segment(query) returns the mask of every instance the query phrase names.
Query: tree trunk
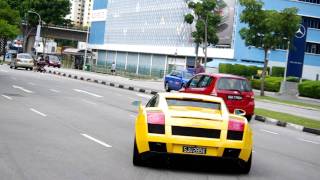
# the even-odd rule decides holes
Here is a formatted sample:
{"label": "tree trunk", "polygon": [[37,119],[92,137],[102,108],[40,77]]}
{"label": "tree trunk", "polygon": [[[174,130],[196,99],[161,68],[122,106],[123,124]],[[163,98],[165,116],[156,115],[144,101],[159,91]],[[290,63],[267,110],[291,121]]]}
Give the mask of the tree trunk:
{"label": "tree trunk", "polygon": [[261,82],[260,92],[260,96],[264,96],[265,95],[264,92],[265,79],[268,65],[268,57],[267,59],[269,49],[265,49],[264,52],[265,56],[264,57],[264,65],[262,73]]}
{"label": "tree trunk", "polygon": [[196,43],[195,53],[196,55],[194,65],[194,67],[196,67],[196,63],[198,59],[198,53],[199,47],[199,43]]}
{"label": "tree trunk", "polygon": [[206,70],[207,64],[207,55],[208,41],[208,14],[205,21],[205,51],[204,66],[205,71]]}

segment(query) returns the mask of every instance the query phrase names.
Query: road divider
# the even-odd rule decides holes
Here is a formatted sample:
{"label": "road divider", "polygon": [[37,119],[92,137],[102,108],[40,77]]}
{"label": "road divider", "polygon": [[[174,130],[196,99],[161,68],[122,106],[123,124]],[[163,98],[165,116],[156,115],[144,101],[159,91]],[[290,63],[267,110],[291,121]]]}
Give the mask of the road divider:
{"label": "road divider", "polygon": [[83,136],[88,139],[93,141],[103,146],[108,148],[113,147],[111,145],[107,144],[106,143],[95,138],[86,134],[80,134]]}
{"label": "road divider", "polygon": [[78,89],[72,89],[75,91],[81,93],[90,95],[98,98],[102,98],[103,96],[97,94],[82,90]]}
{"label": "road divider", "polygon": [[15,85],[11,86],[16,89],[18,89],[27,93],[33,93],[33,91],[29,90],[19,86]]}
{"label": "road divider", "polygon": [[1,96],[9,100],[12,100],[12,98],[8,96],[4,95]]}
{"label": "road divider", "polygon": [[31,108],[30,109],[31,111],[41,116],[46,117],[47,117],[47,115],[35,109]]}

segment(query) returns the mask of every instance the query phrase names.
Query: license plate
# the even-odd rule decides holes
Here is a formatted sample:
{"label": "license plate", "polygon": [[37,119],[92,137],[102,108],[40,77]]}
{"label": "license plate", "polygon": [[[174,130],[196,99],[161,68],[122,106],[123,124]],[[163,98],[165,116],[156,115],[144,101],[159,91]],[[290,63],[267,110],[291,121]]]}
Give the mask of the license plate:
{"label": "license plate", "polygon": [[230,100],[242,100],[243,97],[242,96],[228,95],[227,99]]}
{"label": "license plate", "polygon": [[182,149],[184,153],[197,154],[206,154],[206,150],[208,149],[202,147],[190,146],[183,146]]}

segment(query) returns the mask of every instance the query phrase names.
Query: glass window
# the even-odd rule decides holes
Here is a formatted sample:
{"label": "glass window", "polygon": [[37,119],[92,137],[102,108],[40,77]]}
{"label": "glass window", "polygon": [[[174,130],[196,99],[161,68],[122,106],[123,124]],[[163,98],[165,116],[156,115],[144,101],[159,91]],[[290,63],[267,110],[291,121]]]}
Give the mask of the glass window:
{"label": "glass window", "polygon": [[149,101],[146,106],[147,107],[157,107],[158,106],[159,96],[158,95],[154,95]]}
{"label": "glass window", "polygon": [[200,100],[194,99],[179,99],[167,98],[166,100],[169,107],[172,106],[178,106],[193,107],[204,108],[211,109],[220,110],[221,106],[221,104],[216,102],[205,101],[198,99]]}
{"label": "glass window", "polygon": [[183,75],[184,78],[187,79],[191,79],[193,76],[194,75],[188,72],[184,72]]}
{"label": "glass window", "polygon": [[28,59],[32,59],[31,55],[27,54],[18,54],[18,57],[16,58]]}
{"label": "glass window", "polygon": [[218,89],[221,90],[235,90],[248,92],[251,91],[251,87],[247,81],[242,79],[228,78],[220,78],[218,84]]}
{"label": "glass window", "polygon": [[198,84],[200,81],[202,77],[202,75],[198,75],[194,77],[189,81],[190,82],[186,85],[188,86],[186,87],[195,88],[199,85]]}
{"label": "glass window", "polygon": [[201,88],[208,87],[212,81],[213,78],[209,76],[204,76],[200,82],[199,81],[199,86],[197,87]]}

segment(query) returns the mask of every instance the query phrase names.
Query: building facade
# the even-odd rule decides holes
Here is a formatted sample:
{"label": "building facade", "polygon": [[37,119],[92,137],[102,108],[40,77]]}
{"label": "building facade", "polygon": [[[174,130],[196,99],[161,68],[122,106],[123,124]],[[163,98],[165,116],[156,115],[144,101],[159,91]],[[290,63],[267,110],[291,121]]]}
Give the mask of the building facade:
{"label": "building facade", "polygon": [[92,11],[93,4],[93,0],[70,0],[71,5],[70,12],[71,12],[70,14],[66,16],[66,18],[72,20],[73,24],[77,26],[89,26],[90,22],[90,19]]}
{"label": "building facade", "polygon": [[[307,29],[306,36],[306,41],[299,45],[301,47],[305,46],[304,62],[303,69],[302,78],[309,79],[316,79],[318,73],[320,76],[320,0],[263,0],[265,9],[271,9],[280,11],[288,7],[298,7],[298,14],[302,17],[303,23]],[[258,48],[252,47],[246,47],[244,43],[239,34],[240,33],[236,33],[235,38],[235,56],[233,61],[236,61],[237,63],[261,65],[263,64],[264,54],[263,50]],[[287,60],[287,55],[288,51],[284,49],[277,49],[269,53],[269,66],[276,66],[285,67]],[[241,8],[238,4],[237,9],[237,15],[236,32],[237,32],[246,25],[240,23],[239,16],[241,12]]]}
{"label": "building facade", "polygon": [[[192,40],[191,34],[195,27],[184,22],[184,15],[190,12],[188,8],[185,0],[95,0],[93,5],[92,18],[92,25],[90,30],[89,47],[97,54],[96,61],[97,65],[107,67],[115,61],[117,69],[127,71],[133,73],[161,77],[172,69],[183,69],[194,66],[195,62],[195,46]],[[220,63],[232,63],[261,66],[263,65],[263,52],[260,48],[246,47],[238,32],[245,24],[240,23],[239,17],[241,13],[241,8],[236,0],[219,0],[223,8],[221,12],[223,20],[219,28],[219,45],[208,48],[208,56],[211,61],[207,66],[217,69]],[[307,36],[305,44],[306,50],[304,59],[303,78],[311,79],[315,79],[317,74],[320,74],[320,9],[319,0],[263,0],[265,4],[264,8],[269,9],[281,10],[287,7],[297,7],[306,24],[308,24]],[[269,58],[269,66],[285,66],[287,50],[275,50],[270,53]],[[201,47],[197,53],[203,57],[204,55]]]}
{"label": "building facade", "polygon": [[[92,24],[90,34],[89,43],[89,47],[97,51],[97,65],[102,66],[110,66],[111,62],[115,62],[119,70],[124,70],[133,73],[162,77],[167,72],[174,68],[177,69],[183,69],[194,66],[195,62],[195,50],[193,41],[191,37],[191,33],[194,27],[184,22],[184,15],[190,12],[188,8],[185,0],[108,0],[95,0],[93,8]],[[225,11],[220,12],[225,16],[224,21],[225,25],[221,31],[221,41],[219,46],[224,48],[209,48],[208,55],[211,58],[233,58],[232,40],[233,30],[233,9],[227,9],[234,6],[226,6]],[[198,52],[200,56],[204,56],[201,47]],[[230,4],[235,1],[229,0]]]}

